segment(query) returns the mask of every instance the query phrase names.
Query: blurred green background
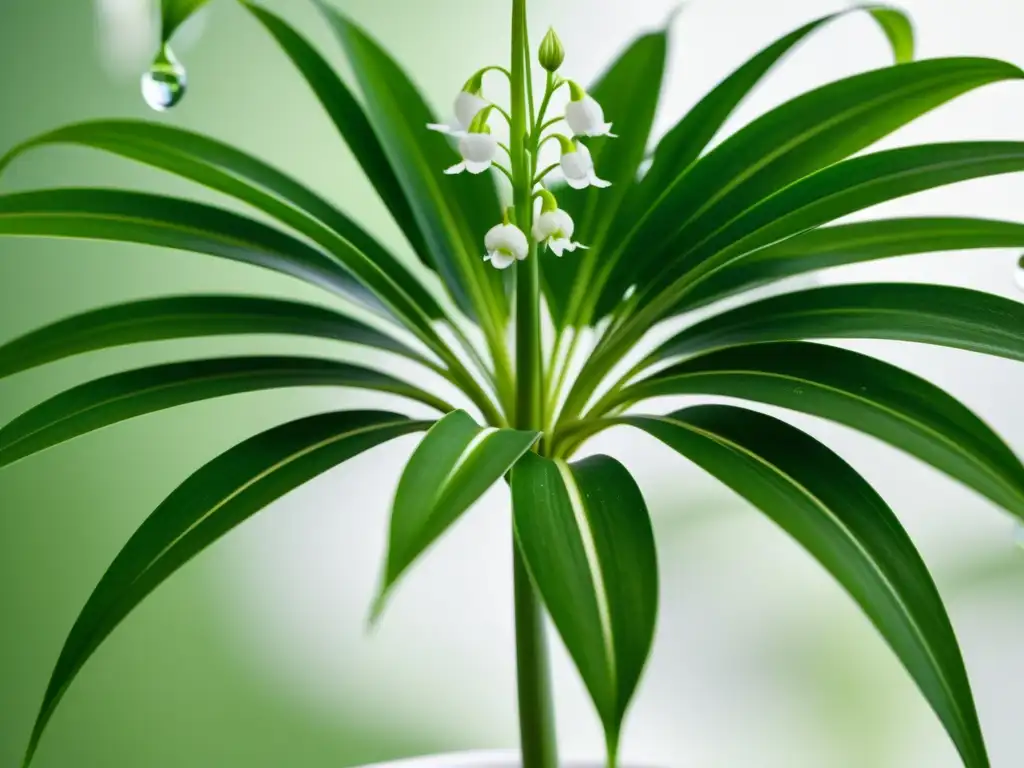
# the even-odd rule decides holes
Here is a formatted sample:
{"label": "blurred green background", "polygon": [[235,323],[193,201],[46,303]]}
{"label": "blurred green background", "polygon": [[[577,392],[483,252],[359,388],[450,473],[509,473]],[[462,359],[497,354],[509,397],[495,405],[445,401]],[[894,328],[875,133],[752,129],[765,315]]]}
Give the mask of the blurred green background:
{"label": "blurred green background", "polygon": [[[507,522],[500,488],[428,558],[402,591],[377,635],[365,635],[363,621],[377,573],[394,473],[413,444],[399,440],[286,498],[187,567],[132,615],[90,662],[58,710],[37,757],[40,768],[345,766],[413,754],[515,745]],[[658,527],[664,603],[652,666],[627,727],[626,756],[665,766],[939,768],[958,764],[948,741],[898,665],[846,597],[790,542],[715,484],[637,436],[611,433],[597,447],[626,459],[645,485]],[[150,416],[80,439],[0,472],[0,768],[18,765],[43,689],[66,632],[107,564],[140,521],[190,472],[241,438],[286,419],[344,404],[382,404],[381,398],[320,391],[254,394]],[[210,133],[274,162],[326,194],[401,251],[395,228],[298,76],[262,30],[233,3],[218,0],[183,34],[179,54],[189,68],[190,90],[181,106],[165,117],[147,112],[137,92],[147,47],[98,25],[99,12],[134,0],[0,0],[0,150],[57,125],[102,116],[150,117]],[[1018,717],[1024,702],[1024,557],[1012,546],[1009,522],[995,510],[945,479],[866,439],[803,419],[866,473],[901,514],[935,572],[964,645],[996,767],[1024,764]],[[115,300],[198,291],[324,297],[285,278],[189,254],[96,243],[0,240],[0,342],[62,316]],[[347,0],[341,5],[396,52],[438,106],[474,68],[505,55],[506,3],[495,0]],[[712,83],[767,41],[839,3],[707,1],[684,13],[662,127]],[[1018,451],[1024,446],[1023,375],[1009,363],[881,346],[869,347],[945,384],[1001,429]],[[673,2],[604,3],[600,13],[584,0],[533,3],[537,38],[547,22],[556,22],[581,80],[592,77],[630,36],[666,17]],[[148,362],[240,350],[295,350],[294,340],[154,345],[71,360],[0,382],[0,423],[72,383]],[[936,3],[908,3],[920,22],[925,55],[975,53],[1020,60],[1019,37],[1024,11],[1003,1]],[[181,181],[96,153],[50,148],[19,160],[0,180],[0,190],[101,183],[214,199]],[[742,120],[815,83],[885,61],[884,41],[857,19],[804,50],[742,113]],[[1024,137],[1019,91],[996,90],[928,117],[905,138]],[[972,262],[911,260],[864,275],[954,282],[1012,295],[1011,253],[995,253]],[[567,753],[598,755],[599,730],[564,652],[555,647],[560,728]],[[998,180],[930,198],[925,210],[1020,217],[1021,181]],[[266,0],[340,62],[328,34],[306,2]]]}

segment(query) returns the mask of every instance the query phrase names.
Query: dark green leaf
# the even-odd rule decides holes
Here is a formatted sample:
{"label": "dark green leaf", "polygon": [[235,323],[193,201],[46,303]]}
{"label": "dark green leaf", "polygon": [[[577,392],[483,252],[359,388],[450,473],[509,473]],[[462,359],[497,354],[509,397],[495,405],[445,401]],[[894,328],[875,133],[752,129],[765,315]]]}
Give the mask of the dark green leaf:
{"label": "dark green leaf", "polygon": [[387,561],[380,597],[374,609],[375,616],[381,612],[386,594],[414,561],[432,544],[527,452],[540,435],[536,432],[481,428],[464,411],[453,411],[432,427],[406,465],[397,490],[392,511]]}
{"label": "dark green leaf", "polygon": [[722,128],[728,119],[771,70],[806,38],[828,24],[853,12],[867,11],[880,25],[893,46],[894,55],[898,64],[913,60],[913,30],[905,14],[895,9],[885,9],[879,6],[858,6],[819,18],[782,37],[758,53],[715,87],[699,102],[659,141],[652,164],[641,185],[641,192],[636,199],[634,211],[643,212],[696,160]]}
{"label": "dark green leaf", "polygon": [[273,270],[321,287],[378,311],[384,310],[378,300],[343,268],[319,251],[284,233],[256,221],[225,210],[189,201],[157,195],[100,188],[92,189],[52,189],[0,196],[0,235],[15,235],[104,240],[152,245],[207,254]]}
{"label": "dark green leaf", "polygon": [[422,356],[401,342],[359,321],[323,307],[278,299],[227,295],[201,295],[151,299],[104,307],[70,317],[26,334],[0,346],[0,378],[82,353],[145,342],[239,334],[296,335],[359,344],[395,353],[421,363],[426,362]]}
{"label": "dark green leaf", "polygon": [[855,284],[824,287],[776,296],[736,308],[693,325],[666,342],[650,355],[649,360],[661,360],[739,344],[814,338],[837,339],[846,338],[898,340],[940,345],[1024,361],[1024,304],[989,294],[962,288],[921,284]]}
{"label": "dark green leaf", "polygon": [[[657,290],[706,258],[739,239],[736,233],[759,210],[791,195],[797,181],[811,174],[826,176],[840,166],[828,167],[867,147],[925,113],[966,92],[991,83],[1024,77],[1020,69],[1002,61],[974,58],[948,58],[915,62],[855,75],[807,93],[775,109],[732,136],[693,165],[666,190],[623,246],[624,257],[641,263],[641,289]],[[878,186],[880,194],[891,200],[896,183]]]}
{"label": "dark green leaf", "polygon": [[812,229],[746,255],[709,275],[693,287],[676,311],[695,308],[730,295],[781,279],[822,269],[893,257],[934,252],[992,248],[1024,247],[1024,223],[966,218],[900,218],[860,222]]}
{"label": "dark green leaf", "polygon": [[71,439],[125,420],[181,405],[234,394],[289,387],[329,386],[368,389],[401,395],[446,412],[452,409],[450,405],[407,383],[370,369],[329,360],[287,357],[236,357],[165,364],[119,373],[83,384],[61,393],[31,409],[0,429],[0,467]]}
{"label": "dark green leaf", "polygon": [[614,751],[623,719],[647,659],[655,627],[658,597],[657,559],[650,521],[642,494],[626,468],[608,456],[594,456],[572,464],[545,459],[531,453],[524,456],[511,472],[515,537],[532,578],[593,699]]}
{"label": "dark green leaf", "polygon": [[923,561],[896,517],[874,490],[837,455],[807,435],[774,418],[740,408],[714,405],[690,408],[664,417],[630,417],[617,420],[648,432],[729,486],[766,514],[820,562],[856,600],[898,656],[946,728],[968,768],[988,768],[989,764],[962,656],[942,601]]}
{"label": "dark green leaf", "polygon": [[330,203],[292,178],[260,160],[219,141],[171,126],[137,121],[97,121],[68,126],[37,137],[17,147],[0,160],[0,171],[17,156],[31,148],[60,143],[75,144],[102,150],[162,169],[229,195],[250,205],[305,235],[322,247],[383,301],[406,317],[417,318],[417,308],[436,320],[444,315],[435,299],[409,270],[362,228]]}
{"label": "dark green leaf", "polygon": [[412,206],[415,218],[423,230],[436,267],[464,311],[485,326],[503,324],[507,310],[501,275],[486,265],[482,258],[485,232],[502,219],[494,179],[488,175],[449,177],[443,171],[458,162],[459,158],[443,136],[426,129],[427,124],[438,122],[413,83],[386,51],[348,18],[323,2],[317,3],[339,40],[352,66],[366,101],[368,116],[380,139],[386,154]]}
{"label": "dark green leaf", "polygon": [[209,0],[161,0],[161,39],[165,42],[169,41],[177,29],[193,14]]}
{"label": "dark green leaf", "polygon": [[894,445],[954,477],[1024,519],[1024,467],[998,435],[956,399],[926,381],[887,363],[844,349],[799,341],[731,347],[687,360],[628,387],[617,400],[624,404],[656,396],[698,394],[740,398],[787,408],[836,421]]}
{"label": "dark green leaf", "polygon": [[286,22],[275,14],[246,1],[245,6],[267,29],[303,76],[352,152],[355,158],[419,257],[425,264],[433,266],[433,260],[421,230],[416,221],[412,208],[376,134],[361,105],[331,66],[303,37]]}
{"label": "dark green leaf", "polygon": [[[661,31],[644,35],[633,42],[588,92],[602,105],[607,120],[612,122],[617,138],[596,137],[585,140],[600,176],[613,184],[609,189],[590,188],[577,191],[567,187],[558,193],[560,205],[572,215],[576,224],[575,238],[591,249],[567,254],[552,269],[581,270],[581,276],[573,281],[576,292],[573,301],[576,306],[586,297],[586,288],[596,264],[600,263],[604,245],[637,178],[638,169],[644,158],[660,95],[667,52],[667,32]],[[556,261],[551,254],[542,254],[543,265]]]}
{"label": "dark green leaf", "polygon": [[350,411],[320,414],[281,425],[241,443],[202,467],[172,493],[144,522],[114,560],[86,603],[68,636],[51,677],[32,735],[24,764],[29,765],[43,731],[64,693],[87,660],[126,616],[159,585],[201,551],[272,502],[324,472],[384,442],[425,428],[428,423],[411,421],[402,416],[386,412]]}

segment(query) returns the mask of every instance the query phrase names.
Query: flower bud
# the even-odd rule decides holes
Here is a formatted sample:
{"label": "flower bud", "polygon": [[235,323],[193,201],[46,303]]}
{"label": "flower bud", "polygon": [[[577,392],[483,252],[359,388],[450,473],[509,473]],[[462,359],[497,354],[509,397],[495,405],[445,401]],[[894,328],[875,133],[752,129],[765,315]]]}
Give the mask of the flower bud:
{"label": "flower bud", "polygon": [[541,66],[547,71],[551,73],[555,73],[563,63],[565,56],[565,51],[561,42],[558,36],[553,28],[549,28],[540,45],[538,59]]}

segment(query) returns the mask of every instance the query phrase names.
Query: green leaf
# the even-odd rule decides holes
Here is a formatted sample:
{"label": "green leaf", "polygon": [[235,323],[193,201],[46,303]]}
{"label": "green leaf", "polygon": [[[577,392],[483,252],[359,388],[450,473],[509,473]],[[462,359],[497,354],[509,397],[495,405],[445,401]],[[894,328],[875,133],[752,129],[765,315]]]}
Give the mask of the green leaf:
{"label": "green leaf", "polygon": [[171,197],[101,188],[89,189],[55,189],[0,195],[0,235],[40,236],[129,242],[203,253],[273,270],[321,287],[380,313],[385,311],[376,297],[351,276],[345,269],[316,249],[280,231],[256,221],[222,209]]}
{"label": "green leaf", "polygon": [[[795,183],[810,174],[834,172],[834,164],[867,147],[920,116],[962,94],[991,83],[1024,77],[1024,72],[1010,63],[980,58],[947,58],[913,62],[856,75],[803,94],[757,119],[696,162],[663,193],[623,246],[624,257],[640,265],[641,290],[657,290],[712,254],[738,240],[736,232],[755,211],[791,194]],[[890,200],[895,183],[876,187]]]}
{"label": "green leaf", "polygon": [[459,157],[443,136],[426,128],[427,124],[438,122],[413,83],[389,54],[348,18],[322,1],[318,6],[343,47],[365,97],[369,119],[377,132],[385,152],[412,206],[415,219],[423,230],[436,267],[464,311],[483,325],[501,326],[508,313],[501,275],[483,262],[484,234],[501,220],[501,211],[493,178],[489,175],[449,177],[443,171],[458,162]]}
{"label": "green leaf", "polygon": [[926,567],[900,523],[881,497],[840,457],[804,433],[776,419],[737,407],[713,405],[689,408],[664,417],[635,416],[616,420],[646,431],[726,484],[762,511],[813,555],[854,598],[890,645],[944,725],[968,768],[988,768],[989,764],[967,676],[957,641],[940,597]]}
{"label": "green leaf", "polygon": [[758,53],[718,84],[679,121],[660,141],[655,151],[653,162],[641,185],[641,194],[636,197],[634,210],[643,212],[698,158],[740,105],[775,66],[812,33],[852,12],[867,11],[879,24],[892,44],[897,64],[913,60],[913,30],[909,20],[901,11],[875,6],[858,6],[819,18],[782,37]]}
{"label": "green leaf", "polygon": [[456,410],[448,414],[431,428],[406,465],[397,489],[392,511],[387,559],[380,595],[373,609],[373,620],[380,616],[389,591],[411,565],[495,483],[503,477],[540,436],[538,432],[482,428],[465,412]]}
{"label": "green leaf", "polygon": [[208,2],[208,0],[161,0],[161,38],[163,42],[168,42],[177,29],[192,15]]}
{"label": "green leaf", "polygon": [[110,152],[172,173],[231,196],[256,208],[308,237],[323,248],[383,301],[407,318],[417,318],[420,310],[435,319],[445,317],[436,300],[410,271],[368,233],[333,205],[292,178],[260,160],[214,139],[167,125],[137,121],[117,120],[88,122],[64,127],[34,138],[15,148],[0,160],[0,171],[17,156],[32,148],[55,144],[74,144]]}
{"label": "green leaf", "polygon": [[1006,221],[948,217],[944,218],[902,218],[859,222],[812,229],[745,255],[706,277],[689,292],[675,311],[689,310],[752,288],[785,278],[822,269],[905,255],[974,249],[1024,247],[1024,224]]}
{"label": "green leaf", "polygon": [[1024,467],[999,436],[954,397],[916,376],[884,362],[845,349],[801,342],[784,342],[731,347],[693,358],[657,373],[627,388],[617,400],[628,405],[650,397],[695,394],[739,398],[784,407],[835,421],[892,444],[957,479],[1024,520]]}
{"label": "green leaf", "polygon": [[[573,306],[578,306],[586,296],[585,287],[588,283],[629,192],[636,181],[639,167],[644,158],[660,95],[668,47],[667,32],[661,31],[639,36],[587,92],[602,105],[607,120],[612,122],[617,138],[596,137],[585,140],[600,176],[613,184],[607,189],[573,190],[567,186],[558,192],[559,205],[569,211],[576,224],[575,238],[591,249],[568,254],[559,259],[543,253],[541,265],[545,271],[572,271],[581,275],[572,279],[576,292]],[[566,282],[554,277],[552,283]]]}
{"label": "green leaf", "polygon": [[511,472],[515,537],[529,572],[595,704],[614,754],[623,719],[649,654],[656,621],[658,594],[657,560],[652,529],[643,496],[627,469],[608,456],[594,456],[572,464],[544,459],[533,453],[525,455]]}
{"label": "green leaf", "polygon": [[681,332],[663,344],[648,357],[650,362],[741,344],[799,339],[824,338],[886,339],[940,345],[1024,361],[1024,304],[997,296],[963,288],[921,284],[856,284],[823,287],[780,295],[742,306],[702,321]]}
{"label": "green leaf", "polygon": [[234,394],[289,387],[331,386],[367,389],[401,395],[447,413],[452,407],[443,401],[407,383],[370,369],[329,360],[289,357],[235,357],[165,364],[119,373],[88,382],[61,393],[29,410],[0,429],[0,468],[56,445],[125,420],[190,403]]}
{"label": "green leaf", "polygon": [[72,316],[28,333],[0,346],[0,378],[79,354],[138,343],[235,334],[294,335],[353,343],[391,352],[423,364],[430,364],[421,355],[401,342],[364,323],[324,307],[277,299],[229,295],[198,295],[150,299],[103,307]]}
{"label": "green leaf", "polygon": [[65,642],[44,697],[23,765],[28,766],[43,732],[58,703],[84,664],[123,619],[152,591],[197,554],[275,500],[339,464],[382,443],[425,428],[428,423],[412,421],[398,414],[370,411],[345,411],[320,414],[278,426],[235,446],[194,473],[149,516],[116,557],[84,606]]}
{"label": "green leaf", "polygon": [[432,257],[409,201],[362,106],[330,65],[316,49],[290,25],[272,12],[248,2],[242,3],[273,37],[300,72],[327,113],[381,199],[423,263],[434,268]]}

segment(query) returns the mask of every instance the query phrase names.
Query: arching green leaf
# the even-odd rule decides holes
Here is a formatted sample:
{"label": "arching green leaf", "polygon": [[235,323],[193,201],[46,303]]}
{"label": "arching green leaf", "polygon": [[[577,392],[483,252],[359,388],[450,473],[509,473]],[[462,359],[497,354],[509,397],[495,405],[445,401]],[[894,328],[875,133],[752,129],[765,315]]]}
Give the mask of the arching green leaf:
{"label": "arching green leaf", "polygon": [[623,719],[649,654],[656,621],[658,594],[657,563],[654,539],[644,499],[633,478],[623,466],[608,456],[594,456],[571,464],[546,459],[531,453],[524,455],[512,471],[513,516],[516,540],[531,576],[595,704],[614,754]]}
{"label": "arching green leaf", "polygon": [[840,457],[804,433],[772,417],[739,408],[715,405],[689,408],[664,417],[631,416],[617,421],[644,430],[709,472],[761,510],[814,556],[854,598],[890,645],[933,708],[955,744],[967,768],[988,768],[989,764],[970,687],[957,641],[936,587],[909,537],[882,498]]}
{"label": "arching green leaf", "polygon": [[165,364],[119,373],[83,384],[61,393],[29,410],[0,429],[0,468],[58,444],[131,418],[186,404],[233,394],[289,387],[331,386],[367,389],[397,394],[428,405],[444,413],[453,408],[443,401],[403,381],[367,368],[328,360],[286,357],[235,357]]}
{"label": "arching green leaf", "polygon": [[100,188],[92,189],[53,189],[4,195],[0,196],[0,235],[14,235],[103,240],[152,245],[207,254],[273,270],[321,287],[382,313],[380,302],[344,269],[321,252],[286,234],[254,220],[212,206],[164,196]]}
{"label": "arching green leaf", "polygon": [[435,269],[433,258],[414,215],[412,207],[362,106],[331,66],[315,48],[291,26],[277,15],[250,2],[242,3],[273,37],[300,72],[320,102],[394,219],[422,261]]}
{"label": "arching green leaf", "polygon": [[161,39],[165,42],[169,41],[177,29],[192,15],[210,0],[161,0]]}
{"label": "arching green leaf", "polygon": [[627,388],[616,400],[620,405],[658,396],[696,394],[739,398],[783,407],[829,419],[874,436],[913,455],[957,479],[1024,520],[1024,465],[989,427],[953,397],[924,380],[887,363],[845,349],[801,342],[781,342],[731,347],[693,358],[646,378]]}
{"label": "arching green leaf", "polygon": [[411,565],[430,546],[495,483],[500,480],[536,441],[540,433],[507,429],[486,429],[479,426],[464,411],[453,411],[435,424],[428,432],[406,466],[398,486],[392,511],[387,559],[380,596],[374,609],[374,617],[379,615],[388,592]]}
{"label": "arching green leaf", "polygon": [[31,139],[0,158],[0,172],[13,159],[31,148],[56,144],[75,144],[109,152],[164,170],[231,196],[256,208],[311,239],[340,262],[382,301],[414,323],[422,313],[436,319],[445,316],[436,300],[410,271],[360,226],[322,197],[287,175],[258,159],[214,139],[168,125],[137,121],[117,120],[91,122],[67,126]]}
{"label": "arching green leaf", "polygon": [[738,344],[799,339],[887,339],[940,345],[1024,361],[1024,304],[997,296],[963,288],[922,284],[855,284],[823,287],[776,296],[733,309],[691,326],[664,343],[650,355],[649,361],[663,360]]}
{"label": "arching green leaf", "polygon": [[640,263],[641,290],[655,290],[686,272],[694,264],[737,239],[733,232],[749,211],[797,181],[858,152],[920,116],[962,94],[991,83],[1024,77],[1017,66],[996,60],[975,58],[948,58],[914,62],[855,75],[804,94],[757,119],[696,162],[664,192],[622,245],[623,257]]}
{"label": "arching green leaf", "polygon": [[121,621],[159,585],[200,552],[272,502],[324,472],[384,442],[426,428],[427,423],[412,421],[398,414],[370,411],[344,411],[316,415],[278,426],[241,443],[204,466],[176,489],[146,520],[119,553],[91,595],[67,637],[41,705],[23,765],[28,766],[53,711],[82,667]]}
{"label": "arching green leaf", "polygon": [[706,277],[689,291],[677,311],[691,309],[773,281],[822,269],[893,257],[934,252],[995,248],[1024,248],[1024,223],[993,220],[945,217],[941,218],[902,218],[867,221],[812,229],[743,256]]}
{"label": "arching green leaf", "polygon": [[424,357],[401,342],[364,323],[324,307],[279,299],[230,295],[198,295],[150,299],[103,307],[72,316],[28,333],[0,346],[0,378],[83,353],[138,343],[239,334],[295,335],[359,344],[394,353],[420,363],[427,363]]}
{"label": "arching green leaf", "polygon": [[368,117],[405,192],[433,257],[435,266],[457,297],[462,296],[461,308],[485,326],[500,327],[508,313],[501,275],[486,266],[482,258],[485,232],[502,219],[494,179],[487,175],[453,178],[445,175],[444,170],[458,162],[459,158],[443,136],[426,129],[427,124],[438,122],[413,83],[387,52],[360,28],[336,9],[319,1],[318,6],[344,49],[365,98]]}

